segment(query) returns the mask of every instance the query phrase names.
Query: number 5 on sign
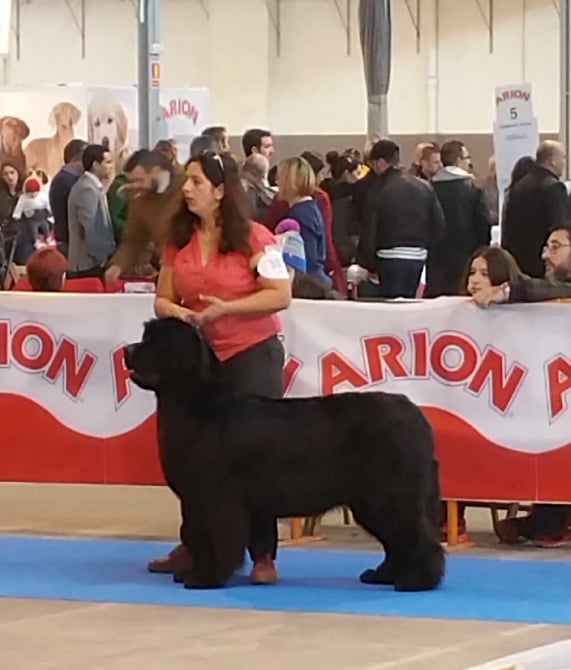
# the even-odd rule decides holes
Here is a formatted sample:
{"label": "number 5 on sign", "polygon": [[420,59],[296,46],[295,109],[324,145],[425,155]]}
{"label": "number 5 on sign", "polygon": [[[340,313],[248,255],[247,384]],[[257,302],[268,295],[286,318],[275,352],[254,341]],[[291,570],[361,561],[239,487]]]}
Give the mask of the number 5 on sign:
{"label": "number 5 on sign", "polygon": [[500,125],[524,122],[530,122],[533,117],[531,84],[521,84],[496,87],[495,92],[496,122]]}

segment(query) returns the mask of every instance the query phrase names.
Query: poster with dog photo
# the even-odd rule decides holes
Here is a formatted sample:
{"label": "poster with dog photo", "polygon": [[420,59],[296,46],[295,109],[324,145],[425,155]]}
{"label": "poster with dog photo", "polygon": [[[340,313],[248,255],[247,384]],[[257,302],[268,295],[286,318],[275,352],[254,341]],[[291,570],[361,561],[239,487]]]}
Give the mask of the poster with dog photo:
{"label": "poster with dog photo", "polygon": [[87,112],[88,142],[96,144],[101,144],[107,147],[112,155],[115,170],[119,172],[128,156],[138,147],[138,112],[137,91],[135,87],[88,87],[87,92]]}
{"label": "poster with dog photo", "polygon": [[65,145],[73,138],[87,138],[87,127],[85,109],[85,88],[66,86],[34,89],[22,89],[0,88],[0,106],[2,113],[0,120],[0,163],[12,163],[24,175],[30,170],[43,171],[51,178],[55,175],[63,163],[63,153]]}
{"label": "poster with dog photo", "polygon": [[210,91],[205,88],[198,89],[182,88],[161,88],[160,99],[163,116],[167,129],[167,138],[175,140],[178,148],[178,159],[182,164],[188,159],[190,151],[190,144],[193,138],[200,134],[210,123],[211,110]]}

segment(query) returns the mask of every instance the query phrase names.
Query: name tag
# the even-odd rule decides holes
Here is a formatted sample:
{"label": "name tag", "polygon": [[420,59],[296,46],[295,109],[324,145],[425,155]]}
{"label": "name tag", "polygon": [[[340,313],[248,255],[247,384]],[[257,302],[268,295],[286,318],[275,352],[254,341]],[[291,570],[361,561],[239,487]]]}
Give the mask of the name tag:
{"label": "name tag", "polygon": [[289,274],[282,255],[281,248],[274,246],[267,246],[258,263],[257,269],[260,276],[269,279],[289,279]]}

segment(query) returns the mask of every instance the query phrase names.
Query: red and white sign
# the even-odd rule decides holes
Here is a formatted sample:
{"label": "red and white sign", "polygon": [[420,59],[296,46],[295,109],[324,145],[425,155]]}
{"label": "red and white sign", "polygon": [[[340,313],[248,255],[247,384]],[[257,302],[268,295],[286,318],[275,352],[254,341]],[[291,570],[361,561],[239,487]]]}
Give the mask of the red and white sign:
{"label": "red and white sign", "polygon": [[[456,298],[403,304],[388,304],[297,301],[283,317],[286,349],[286,393],[293,397],[349,391],[380,390],[403,393],[420,405],[435,429],[444,496],[461,499],[571,501],[571,413],[567,408],[571,386],[571,357],[565,355],[571,339],[570,307],[564,304],[504,306],[482,311],[468,301]],[[143,323],[152,316],[152,295],[63,295],[7,294],[0,296],[0,415],[2,419],[2,457],[0,461],[0,480],[146,484],[162,484],[155,443],[154,396],[132,386],[122,361],[122,345],[140,339]]]}

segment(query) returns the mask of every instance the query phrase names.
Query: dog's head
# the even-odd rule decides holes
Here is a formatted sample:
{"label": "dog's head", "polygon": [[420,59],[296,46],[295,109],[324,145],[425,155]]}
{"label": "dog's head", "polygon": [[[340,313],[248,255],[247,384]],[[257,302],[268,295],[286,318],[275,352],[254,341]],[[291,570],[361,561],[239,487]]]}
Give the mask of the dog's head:
{"label": "dog's head", "polygon": [[88,109],[88,133],[89,141],[96,144],[101,144],[114,155],[118,155],[127,142],[128,134],[128,121],[126,113],[123,107],[115,101],[103,96],[96,96],[91,102]]}
{"label": "dog's head", "polygon": [[77,108],[74,104],[67,102],[61,102],[54,106],[49,115],[48,121],[52,127],[56,128],[57,131],[71,133],[81,117],[81,110]]}
{"label": "dog's head", "polygon": [[124,351],[125,366],[131,371],[131,380],[142,389],[158,392],[162,389],[183,386],[187,387],[192,384],[207,380],[210,376],[210,351],[198,329],[175,318],[150,320],[145,326],[142,340],[138,343],[127,345]]}
{"label": "dog's head", "polygon": [[28,137],[30,133],[29,128],[25,122],[18,118],[8,116],[0,119],[0,134],[2,139],[2,143],[5,149],[9,153],[14,153],[18,150],[21,150],[22,141]]}

